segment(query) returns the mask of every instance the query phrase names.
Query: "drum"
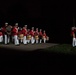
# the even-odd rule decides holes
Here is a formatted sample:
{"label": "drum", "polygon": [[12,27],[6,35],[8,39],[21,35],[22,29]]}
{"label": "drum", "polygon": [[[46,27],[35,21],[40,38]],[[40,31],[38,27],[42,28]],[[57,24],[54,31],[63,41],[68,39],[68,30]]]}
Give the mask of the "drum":
{"label": "drum", "polygon": [[23,39],[24,35],[22,34],[20,34],[19,37],[19,39]]}
{"label": "drum", "polygon": [[38,35],[34,37],[36,38],[34,39],[38,40],[39,39]]}
{"label": "drum", "polygon": [[46,39],[46,37],[44,35],[42,39]]}
{"label": "drum", "polygon": [[31,40],[31,35],[27,35],[27,39],[30,40]]}
{"label": "drum", "polygon": [[46,39],[48,42],[49,38],[48,35]]}

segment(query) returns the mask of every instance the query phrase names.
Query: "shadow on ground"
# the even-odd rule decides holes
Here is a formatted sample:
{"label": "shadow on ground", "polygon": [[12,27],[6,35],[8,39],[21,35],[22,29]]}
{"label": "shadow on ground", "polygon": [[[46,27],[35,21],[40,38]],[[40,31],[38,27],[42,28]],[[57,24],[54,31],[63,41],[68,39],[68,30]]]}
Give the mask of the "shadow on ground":
{"label": "shadow on ground", "polygon": [[54,75],[57,74],[55,75],[59,74],[57,75],[66,74],[64,73],[71,75],[69,74],[73,75],[73,72],[75,75],[76,63],[76,56],[74,55],[75,56],[71,55],[68,55],[53,53],[44,52],[43,50],[27,51],[21,51],[15,50],[11,49],[13,50],[2,48],[0,50],[0,64],[1,62],[0,67],[4,72],[4,70],[8,70],[9,71],[13,69],[13,71],[23,72],[24,71],[26,73],[28,73],[28,75],[31,73],[31,74],[35,74],[37,75],[39,73],[48,74],[46,73]]}

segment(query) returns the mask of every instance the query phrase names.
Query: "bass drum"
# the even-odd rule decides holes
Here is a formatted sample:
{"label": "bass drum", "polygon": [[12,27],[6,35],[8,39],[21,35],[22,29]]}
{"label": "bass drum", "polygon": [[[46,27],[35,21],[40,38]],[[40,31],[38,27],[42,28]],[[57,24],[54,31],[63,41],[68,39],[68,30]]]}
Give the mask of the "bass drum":
{"label": "bass drum", "polygon": [[49,37],[47,36],[46,40],[49,41]]}
{"label": "bass drum", "polygon": [[42,39],[46,39],[45,35],[44,37],[43,35]]}
{"label": "bass drum", "polygon": [[31,35],[27,35],[27,40],[31,40]]}
{"label": "bass drum", "polygon": [[38,35],[34,37],[36,38],[34,39],[38,40],[39,39]]}
{"label": "bass drum", "polygon": [[19,37],[19,39],[23,39],[24,35],[22,34],[20,34]]}

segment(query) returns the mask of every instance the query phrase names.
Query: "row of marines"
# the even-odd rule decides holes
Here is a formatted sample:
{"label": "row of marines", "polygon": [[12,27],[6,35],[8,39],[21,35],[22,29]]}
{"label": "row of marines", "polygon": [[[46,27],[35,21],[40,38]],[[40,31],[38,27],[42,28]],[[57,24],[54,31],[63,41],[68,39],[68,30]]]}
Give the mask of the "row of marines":
{"label": "row of marines", "polygon": [[0,43],[9,44],[11,42],[18,46],[18,44],[19,46],[21,42],[22,43],[26,45],[26,44],[31,43],[31,44],[38,43],[43,43],[41,42],[46,43],[47,40],[48,42],[49,38],[46,34],[45,29],[43,32],[42,29],[41,29],[36,28],[36,31],[34,27],[33,27],[30,29],[27,28],[27,25],[25,25],[21,28],[22,27],[19,27],[18,23],[14,23],[16,24],[13,26],[12,26],[7,23],[6,22],[4,26],[0,28]]}

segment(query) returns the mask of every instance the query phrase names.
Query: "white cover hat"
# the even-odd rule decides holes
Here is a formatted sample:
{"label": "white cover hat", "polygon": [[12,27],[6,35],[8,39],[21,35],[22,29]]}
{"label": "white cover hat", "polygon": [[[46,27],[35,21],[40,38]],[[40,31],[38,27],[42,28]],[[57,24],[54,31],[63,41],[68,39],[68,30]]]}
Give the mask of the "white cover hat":
{"label": "white cover hat", "polygon": [[4,24],[9,24],[7,22]]}
{"label": "white cover hat", "polygon": [[15,25],[18,25],[18,23],[15,23]]}
{"label": "white cover hat", "polygon": [[28,25],[23,25],[26,26]]}
{"label": "white cover hat", "polygon": [[33,26],[32,28],[34,28]]}

